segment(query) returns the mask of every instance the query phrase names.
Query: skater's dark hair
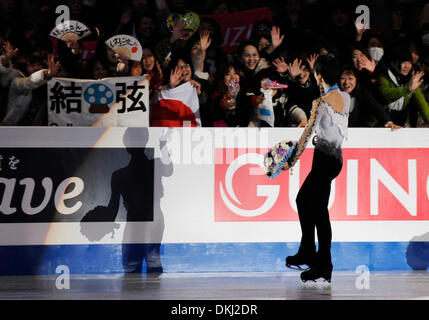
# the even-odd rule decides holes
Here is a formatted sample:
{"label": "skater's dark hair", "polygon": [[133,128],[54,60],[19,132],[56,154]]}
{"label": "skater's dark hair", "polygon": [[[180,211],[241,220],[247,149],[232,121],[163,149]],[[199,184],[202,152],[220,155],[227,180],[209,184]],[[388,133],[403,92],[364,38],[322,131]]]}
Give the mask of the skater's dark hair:
{"label": "skater's dark hair", "polygon": [[315,73],[321,75],[325,82],[329,85],[333,85],[337,83],[340,73],[340,68],[338,60],[332,55],[320,55],[316,61],[314,65],[314,69]]}

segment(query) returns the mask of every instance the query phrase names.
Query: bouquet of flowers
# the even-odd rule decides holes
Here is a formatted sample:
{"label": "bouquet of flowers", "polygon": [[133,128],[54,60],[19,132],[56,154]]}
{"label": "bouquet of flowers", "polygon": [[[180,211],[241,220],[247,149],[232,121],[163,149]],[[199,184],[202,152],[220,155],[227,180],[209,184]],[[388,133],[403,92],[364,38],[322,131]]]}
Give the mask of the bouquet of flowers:
{"label": "bouquet of flowers", "polygon": [[264,161],[264,165],[265,175],[271,179],[273,179],[283,171],[281,169],[291,156],[293,155],[296,148],[296,141],[283,140],[280,142],[275,144],[272,149],[271,149],[265,154]]}
{"label": "bouquet of flowers", "polygon": [[230,99],[230,100],[234,104],[240,89],[240,85],[238,81],[234,80],[231,80],[228,84],[228,91]]}

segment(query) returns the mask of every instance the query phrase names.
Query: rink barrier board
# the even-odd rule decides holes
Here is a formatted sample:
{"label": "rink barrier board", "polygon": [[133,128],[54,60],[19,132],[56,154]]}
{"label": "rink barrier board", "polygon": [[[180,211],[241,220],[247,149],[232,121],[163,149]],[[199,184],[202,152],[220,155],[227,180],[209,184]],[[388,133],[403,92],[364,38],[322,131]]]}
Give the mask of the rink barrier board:
{"label": "rink barrier board", "polygon": [[[264,130],[254,129],[204,129],[174,128],[167,132],[171,139],[172,161],[166,170],[162,161],[155,162],[154,178],[155,202],[152,221],[127,222],[122,204],[116,219],[118,227],[101,239],[82,234],[82,225],[101,230],[106,227],[106,222],[81,223],[82,216],[65,212],[42,218],[44,212],[31,214],[11,213],[0,217],[0,250],[3,258],[0,263],[0,274],[53,274],[58,266],[65,265],[75,274],[96,273],[121,273],[125,271],[123,264],[124,250],[138,257],[146,272],[144,255],[155,247],[160,253],[158,258],[164,272],[284,272],[284,257],[296,253],[300,236],[299,224],[294,207],[294,196],[310,164],[312,148],[311,143],[294,175],[269,182],[256,172],[247,175],[241,166],[235,171],[236,177],[248,179],[240,185],[234,179],[232,187],[236,194],[231,194],[224,176],[232,164],[215,161],[220,149],[228,157],[228,149],[257,155],[249,161],[261,158],[262,151],[254,152],[255,148],[268,148],[285,137],[297,140],[303,130],[290,128]],[[343,146],[346,157],[364,157],[360,159],[346,159],[342,175],[335,183],[331,205],[333,232],[332,255],[335,270],[353,270],[365,264],[370,270],[403,270],[426,269],[429,264],[429,186],[428,171],[429,129],[404,129],[392,132],[388,129],[349,129],[349,135]],[[0,149],[4,151],[16,150],[22,152],[29,148],[31,157],[37,158],[39,151],[64,148],[60,152],[76,149],[89,160],[88,168],[79,168],[85,175],[98,170],[97,176],[110,176],[111,172],[128,162],[126,147],[152,149],[156,158],[162,157],[160,138],[166,135],[166,128],[10,128],[0,128]],[[278,193],[276,203],[266,212],[261,214],[251,208],[262,206],[263,201],[255,202],[257,188],[262,185],[267,190],[277,190],[277,183],[282,193]],[[100,189],[93,191],[93,205],[108,202],[109,178]],[[240,199],[243,215],[236,214],[233,199]],[[116,163],[103,165],[100,159],[104,152]],[[372,188],[376,188],[377,200],[367,191]],[[224,187],[226,197],[221,199],[220,185]],[[375,173],[371,178],[364,178],[368,170]],[[200,150],[212,150],[208,158]],[[234,207],[226,206],[225,199],[229,199]],[[390,161],[392,151],[398,160]],[[228,139],[228,132],[232,132],[233,140]],[[63,210],[69,209],[65,199]],[[89,177],[85,187],[93,182]],[[91,170],[91,164],[95,164],[96,170]],[[25,180],[23,174],[17,181]],[[51,203],[56,193],[53,189]]]}
{"label": "rink barrier board", "polygon": [[[284,261],[285,257],[296,253],[300,244],[296,241],[286,243],[230,243],[162,244],[160,248],[162,268],[164,273],[201,273],[224,272],[288,272],[292,270],[285,268]],[[66,265],[70,274],[124,273],[125,269],[121,259],[122,250],[126,247],[131,250],[144,254],[146,244],[110,244],[108,245],[72,245],[4,246],[0,247],[0,253],[2,257],[14,257],[10,259],[4,259],[0,265],[0,274],[5,275],[53,274],[58,273],[59,267]],[[429,268],[429,242],[332,242],[332,258],[334,271],[354,271],[363,266],[367,267],[370,271],[395,270],[423,270]],[[144,259],[141,271],[146,272],[148,267]]]}

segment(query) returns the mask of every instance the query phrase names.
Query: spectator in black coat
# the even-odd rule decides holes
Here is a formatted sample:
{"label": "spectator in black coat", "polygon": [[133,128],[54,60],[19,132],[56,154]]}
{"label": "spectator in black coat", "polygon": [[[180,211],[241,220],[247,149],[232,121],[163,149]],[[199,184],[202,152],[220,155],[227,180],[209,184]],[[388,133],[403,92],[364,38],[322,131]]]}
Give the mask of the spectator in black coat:
{"label": "spectator in black coat", "polygon": [[342,70],[339,81],[339,85],[342,91],[349,93],[351,97],[350,113],[349,118],[349,127],[371,127],[379,125],[386,127],[386,128],[397,129],[401,127],[393,123],[390,118],[389,115],[384,108],[374,97],[368,87],[359,85],[359,82],[356,71],[353,67],[345,66]]}

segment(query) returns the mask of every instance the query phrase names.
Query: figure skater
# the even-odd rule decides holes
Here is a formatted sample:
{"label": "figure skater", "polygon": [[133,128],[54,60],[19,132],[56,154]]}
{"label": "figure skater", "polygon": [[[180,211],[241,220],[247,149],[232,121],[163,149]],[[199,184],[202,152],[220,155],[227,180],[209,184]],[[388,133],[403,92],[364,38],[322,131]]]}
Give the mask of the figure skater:
{"label": "figure skater", "polygon": [[[321,55],[316,61],[314,67],[314,75],[323,95],[319,99],[314,99],[310,118],[297,144],[297,148],[295,153],[284,166],[282,170],[287,170],[295,165],[313,132],[316,134],[313,139],[314,149],[313,160],[311,170],[300,189],[297,196],[296,200],[302,236],[300,245],[297,255],[286,257],[286,266],[298,268],[302,270],[300,266],[306,264],[309,268],[301,273],[302,282],[324,278],[327,282],[331,281],[332,268],[331,253],[331,244],[332,234],[328,209],[328,204],[331,187],[331,182],[340,172],[342,168],[342,152],[341,147],[347,131],[350,102],[350,97],[348,93],[339,90],[337,83],[340,69],[337,61],[332,55]],[[317,230],[318,244],[318,250],[316,253],[315,238],[315,229]]]}

